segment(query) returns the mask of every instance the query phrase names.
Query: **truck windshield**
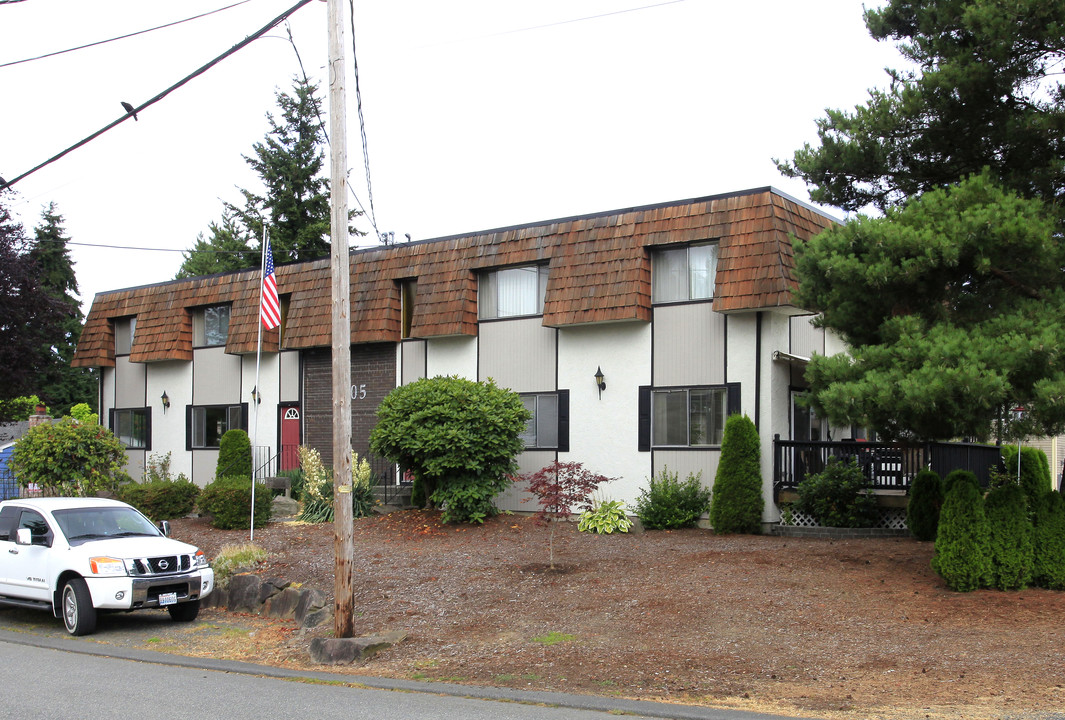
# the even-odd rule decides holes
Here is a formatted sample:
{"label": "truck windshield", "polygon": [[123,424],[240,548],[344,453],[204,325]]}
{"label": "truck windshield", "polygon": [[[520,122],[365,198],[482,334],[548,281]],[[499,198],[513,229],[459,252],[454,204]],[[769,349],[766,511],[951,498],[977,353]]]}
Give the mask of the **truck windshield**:
{"label": "truck windshield", "polygon": [[91,540],[119,537],[142,536],[160,536],[161,532],[146,518],[140,513],[132,508],[114,507],[90,507],[57,510],[53,514],[63,534],[70,544],[78,544]]}

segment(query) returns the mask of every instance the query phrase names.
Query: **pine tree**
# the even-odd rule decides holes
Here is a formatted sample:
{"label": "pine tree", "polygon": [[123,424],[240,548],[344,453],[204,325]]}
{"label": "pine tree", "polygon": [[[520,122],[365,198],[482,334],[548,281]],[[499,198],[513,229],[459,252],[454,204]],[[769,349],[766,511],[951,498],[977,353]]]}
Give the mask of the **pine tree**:
{"label": "pine tree", "polygon": [[176,276],[177,279],[227,272],[256,267],[259,263],[259,252],[253,249],[248,235],[234,219],[231,211],[224,209],[221,221],[209,223],[210,238],[206,240],[201,232],[194,246],[184,254],[184,260]]}
{"label": "pine tree", "polygon": [[88,368],[72,368],[71,363],[81,332],[84,317],[77,297],[78,287],[63,225],[64,220],[53,202],[42,211],[41,223],[35,228],[35,243],[29,254],[37,269],[40,290],[56,301],[55,307],[62,313],[48,329],[48,348],[42,351],[48,359],[37,379],[38,395],[59,414],[69,414],[71,406],[80,403],[87,403],[95,410],[97,396],[95,379]]}
{"label": "pine tree", "polygon": [[968,474],[957,475],[947,491],[941,514],[935,545],[935,552],[931,562],[932,567],[952,590],[963,592],[971,591],[986,585],[991,575],[990,554],[990,531],[984,508],[984,501],[975,480],[969,480]]}
{"label": "pine tree", "polygon": [[1022,589],[1031,582],[1034,562],[1032,522],[1028,519],[1027,500],[1020,486],[1011,483],[991,489],[985,500],[985,510],[990,531],[989,538],[991,573],[991,586],[1001,590]]}

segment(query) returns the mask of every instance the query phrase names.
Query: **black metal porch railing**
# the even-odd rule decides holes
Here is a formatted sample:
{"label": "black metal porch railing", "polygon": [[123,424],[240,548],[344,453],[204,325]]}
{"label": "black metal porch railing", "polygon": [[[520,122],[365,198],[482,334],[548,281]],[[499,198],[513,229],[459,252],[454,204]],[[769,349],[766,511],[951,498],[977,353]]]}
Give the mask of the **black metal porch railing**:
{"label": "black metal porch railing", "polygon": [[956,469],[972,470],[984,488],[988,486],[992,469],[1004,470],[1000,446],[966,443],[938,443],[906,444],[853,441],[833,442],[793,441],[781,440],[778,435],[774,440],[774,489],[776,494],[783,489],[795,489],[805,476],[823,470],[831,456],[844,461],[856,460],[873,489],[899,490],[908,491],[913,479],[921,469],[928,468],[943,476]]}

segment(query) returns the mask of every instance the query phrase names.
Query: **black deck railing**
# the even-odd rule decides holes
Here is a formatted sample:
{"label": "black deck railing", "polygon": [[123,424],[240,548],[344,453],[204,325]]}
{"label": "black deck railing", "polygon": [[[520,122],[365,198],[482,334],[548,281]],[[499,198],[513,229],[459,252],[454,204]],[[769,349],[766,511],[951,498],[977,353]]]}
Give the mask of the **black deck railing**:
{"label": "black deck railing", "polygon": [[943,476],[956,469],[972,470],[984,488],[988,486],[992,469],[1004,470],[1000,446],[966,443],[932,443],[910,444],[853,441],[833,442],[793,441],[781,440],[778,435],[774,440],[774,492],[784,489],[795,489],[806,475],[822,471],[830,458],[835,457],[845,461],[856,460],[873,489],[908,491],[913,479],[921,469],[928,468]]}

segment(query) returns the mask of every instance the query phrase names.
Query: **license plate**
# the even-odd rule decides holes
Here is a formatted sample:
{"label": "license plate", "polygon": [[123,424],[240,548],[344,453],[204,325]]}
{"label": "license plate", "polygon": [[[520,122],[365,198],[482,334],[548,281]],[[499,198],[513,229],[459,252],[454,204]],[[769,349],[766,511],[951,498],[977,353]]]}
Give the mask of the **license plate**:
{"label": "license plate", "polygon": [[169,593],[161,593],[159,596],[159,606],[163,607],[176,604],[177,602],[177,592],[171,592]]}

